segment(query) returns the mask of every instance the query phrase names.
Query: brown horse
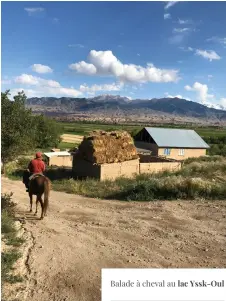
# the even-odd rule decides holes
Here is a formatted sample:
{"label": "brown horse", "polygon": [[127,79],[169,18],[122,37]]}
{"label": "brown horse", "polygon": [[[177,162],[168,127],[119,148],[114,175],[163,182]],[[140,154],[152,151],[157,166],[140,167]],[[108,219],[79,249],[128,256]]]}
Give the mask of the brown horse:
{"label": "brown horse", "polygon": [[[30,207],[30,212],[32,212],[32,207],[33,203],[32,196],[35,195],[37,196],[36,201],[36,208],[35,215],[37,215],[37,212],[38,202],[40,202],[42,210],[41,217],[40,219],[43,219],[46,214],[49,203],[50,184],[51,184],[49,179],[43,175],[38,175],[31,179],[29,186]],[[42,196],[44,193],[44,201],[43,203]]]}

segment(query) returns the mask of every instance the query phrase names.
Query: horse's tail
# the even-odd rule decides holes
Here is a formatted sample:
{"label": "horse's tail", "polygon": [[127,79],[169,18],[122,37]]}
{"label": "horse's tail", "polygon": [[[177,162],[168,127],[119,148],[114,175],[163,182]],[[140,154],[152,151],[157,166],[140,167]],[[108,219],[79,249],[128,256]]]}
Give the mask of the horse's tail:
{"label": "horse's tail", "polygon": [[44,214],[46,214],[49,204],[49,200],[50,186],[50,182],[48,178],[46,178],[44,182]]}

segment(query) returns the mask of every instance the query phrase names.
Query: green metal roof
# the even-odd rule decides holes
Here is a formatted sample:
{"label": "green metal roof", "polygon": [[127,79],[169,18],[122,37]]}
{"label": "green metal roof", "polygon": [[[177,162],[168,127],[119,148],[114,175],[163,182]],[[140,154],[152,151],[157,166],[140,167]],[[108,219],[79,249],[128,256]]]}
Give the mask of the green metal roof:
{"label": "green metal roof", "polygon": [[200,148],[205,149],[209,148],[209,146],[194,130],[178,129],[163,128],[145,127],[146,130],[154,140],[159,147],[166,147],[187,148]]}

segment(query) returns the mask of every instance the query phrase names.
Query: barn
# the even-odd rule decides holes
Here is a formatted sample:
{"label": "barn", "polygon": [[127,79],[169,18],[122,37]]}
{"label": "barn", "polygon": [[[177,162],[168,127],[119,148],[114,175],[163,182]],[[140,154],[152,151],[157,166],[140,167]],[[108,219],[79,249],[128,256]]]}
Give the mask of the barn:
{"label": "barn", "polygon": [[166,158],[178,160],[184,160],[190,157],[198,157],[206,155],[206,150],[210,147],[194,130],[178,129],[166,128],[144,127],[134,138],[134,142],[137,149],[145,149],[151,151],[151,155],[154,156],[166,157]]}

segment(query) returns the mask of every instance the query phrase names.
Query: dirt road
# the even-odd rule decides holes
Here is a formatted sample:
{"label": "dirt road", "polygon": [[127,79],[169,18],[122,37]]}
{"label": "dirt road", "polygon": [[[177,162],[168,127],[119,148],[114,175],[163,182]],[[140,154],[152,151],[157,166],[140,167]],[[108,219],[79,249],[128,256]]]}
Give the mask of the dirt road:
{"label": "dirt road", "polygon": [[[109,268],[138,267],[142,268],[175,267],[226,267],[226,201],[204,202],[177,201],[173,202],[133,203],[92,199],[58,192],[51,192],[50,205],[48,216],[43,220],[39,220],[28,212],[29,208],[28,198],[22,183],[2,178],[2,192],[14,192],[14,201],[18,203],[17,214],[20,218],[27,217],[24,226],[31,234],[33,238],[27,262],[28,280],[25,300],[42,301],[100,301],[100,276],[101,268]],[[38,215],[40,218],[40,208]]]}

